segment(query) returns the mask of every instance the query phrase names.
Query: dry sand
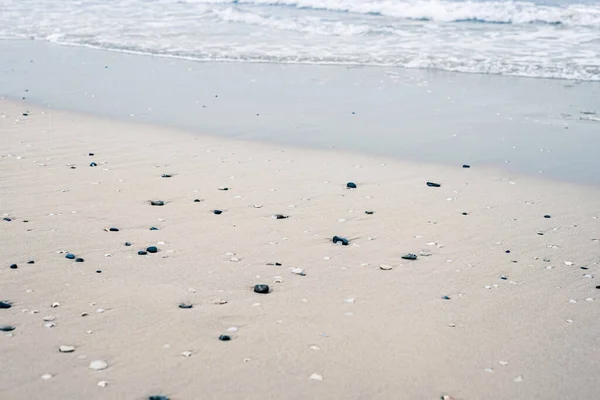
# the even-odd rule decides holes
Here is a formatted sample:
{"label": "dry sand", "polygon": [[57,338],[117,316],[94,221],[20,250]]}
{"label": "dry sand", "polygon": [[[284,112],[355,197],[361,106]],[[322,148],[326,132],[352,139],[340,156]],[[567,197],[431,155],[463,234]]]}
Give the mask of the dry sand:
{"label": "dry sand", "polygon": [[[0,325],[14,325],[16,330],[0,335],[0,399],[143,399],[161,393],[173,400],[224,399],[437,399],[446,394],[456,399],[592,399],[600,394],[599,297],[600,224],[599,189],[505,175],[497,170],[413,164],[350,153],[308,150],[198,136],[168,129],[109,121],[2,100],[0,104],[0,214],[13,221],[1,221],[0,300],[13,302],[11,309],[0,309]],[[252,285],[265,283],[272,287],[269,294],[253,294]],[[100,372],[88,368],[93,360],[104,360],[109,366]],[[334,234],[350,239],[348,247],[331,243]],[[156,244],[159,253],[140,256],[136,252]],[[85,259],[81,264],[65,258],[65,250]],[[405,252],[420,255],[416,261],[400,259]],[[72,353],[58,352],[61,345],[75,346]],[[440,189],[426,186],[426,180],[442,183]],[[150,206],[149,200],[165,200],[165,206]],[[357,182],[358,189],[346,190],[347,181]],[[178,308],[180,302],[194,303],[191,309]],[[271,218],[276,213],[290,215],[286,220]],[[303,268],[307,276],[294,274],[292,268]],[[230,334],[232,341],[218,341],[221,334]]]}

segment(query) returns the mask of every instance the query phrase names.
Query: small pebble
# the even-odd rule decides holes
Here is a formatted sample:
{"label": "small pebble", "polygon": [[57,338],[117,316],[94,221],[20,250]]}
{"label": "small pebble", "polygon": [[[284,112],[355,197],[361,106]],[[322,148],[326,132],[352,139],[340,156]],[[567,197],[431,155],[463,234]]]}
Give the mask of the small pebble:
{"label": "small pebble", "polygon": [[314,380],[321,381],[323,380],[323,376],[319,374],[315,373],[311,374],[313,375],[310,375],[309,379]]}
{"label": "small pebble", "polygon": [[164,178],[170,178],[173,176],[170,174],[162,174],[161,177]]}
{"label": "small pebble", "polygon": [[218,190],[224,191],[228,191],[229,189],[230,188],[226,187],[220,186],[222,187],[218,187]]}
{"label": "small pebble", "polygon": [[434,187],[438,188],[441,187],[441,184],[436,183],[432,182],[426,182],[426,185],[429,187]]}
{"label": "small pebble", "polygon": [[216,209],[217,210],[213,210],[213,213],[217,215],[223,214],[221,213],[224,211],[220,210]]}
{"label": "small pebble", "polygon": [[35,261],[34,260],[31,260],[27,261],[27,264],[35,264]]}
{"label": "small pebble", "polygon": [[407,260],[416,260],[417,258],[416,254],[408,253],[401,256],[403,257],[400,258]]}
{"label": "small pebble", "polygon": [[228,335],[220,335],[219,338],[220,341],[230,341],[231,339],[232,338]]}
{"label": "small pebble", "polygon": [[90,167],[96,167],[97,165],[97,163],[93,162],[91,164],[90,162]]}
{"label": "small pebble", "polygon": [[517,383],[520,383],[524,381],[524,380],[523,376],[520,376],[516,377],[513,381]]}
{"label": "small pebble", "polygon": [[189,303],[180,303],[178,307],[182,309],[189,309],[193,308],[193,304]]}
{"label": "small pebble", "polygon": [[49,374],[43,374],[41,377],[42,380],[51,380],[53,377],[53,375]]}
{"label": "small pebble", "polygon": [[340,243],[340,244],[345,246],[349,245],[349,240],[345,238],[337,236],[335,236],[332,238],[332,242],[335,244]]}
{"label": "small pebble", "polygon": [[118,232],[119,230],[118,228],[112,227],[108,229],[110,230],[108,231],[113,232]]}
{"label": "small pebble", "polygon": [[124,245],[128,247],[132,245],[130,242],[125,242]]}
{"label": "small pebble", "polygon": [[105,361],[101,360],[94,360],[96,361],[92,361],[89,365],[89,368],[93,370],[98,371],[106,369],[108,366],[108,365]]}
{"label": "small pebble", "polygon": [[107,381],[99,381],[97,384],[98,387],[102,387],[103,388],[107,387],[108,383]]}
{"label": "small pebble", "polygon": [[156,246],[150,246],[145,250],[149,253],[154,253],[158,252],[158,250]]}
{"label": "small pebble", "polygon": [[158,200],[154,201],[150,201],[150,204],[153,206],[164,206],[164,201]]}
{"label": "small pebble", "polygon": [[181,355],[187,358],[191,357],[192,354],[194,354],[190,351],[185,351],[181,353]]}
{"label": "small pebble", "polygon": [[139,252],[138,250],[138,255],[146,255],[148,254],[147,251],[141,250]]}
{"label": "small pebble", "polygon": [[12,264],[11,266],[10,264],[10,269],[17,269],[18,268],[17,264]]}
{"label": "small pebble", "polygon": [[84,259],[82,258],[77,258],[76,257],[75,262],[81,263],[84,262]]}
{"label": "small pebble", "polygon": [[8,325],[0,325],[0,331],[5,332],[10,332],[16,329],[14,326]]}
{"label": "small pebble", "polygon": [[551,218],[551,215],[544,215],[544,218],[548,218],[547,219]]}
{"label": "small pebble", "polygon": [[194,202],[197,203],[201,202],[201,200],[199,199],[194,199]]}
{"label": "small pebble", "polygon": [[384,264],[381,264],[380,267],[381,270],[391,270],[392,268],[392,266]]}
{"label": "small pebble", "polygon": [[444,295],[446,296],[442,296],[442,299],[446,300],[450,300],[452,298],[450,296]]}
{"label": "small pebble", "polygon": [[255,293],[264,294],[268,294],[270,289],[268,285],[262,284],[256,284],[253,289]]}
{"label": "small pebble", "polygon": [[357,185],[353,182],[348,182],[346,186],[347,189],[356,189],[357,187]]}
{"label": "small pebble", "polygon": [[153,226],[148,229],[151,231],[155,231],[160,230],[156,227]]}
{"label": "small pebble", "polygon": [[148,400],[169,400],[171,399],[166,396],[162,395],[153,395],[148,397]]}
{"label": "small pebble", "polygon": [[463,164],[462,168],[470,168],[470,165],[466,164]]}
{"label": "small pebble", "polygon": [[59,347],[59,352],[64,353],[70,353],[75,351],[75,347],[74,346],[62,345],[60,346]]}
{"label": "small pebble", "polygon": [[0,309],[8,309],[12,307],[12,304],[8,302],[2,301],[0,301]]}
{"label": "small pebble", "polygon": [[286,219],[290,217],[282,214],[275,214],[271,217],[274,219]]}
{"label": "small pebble", "polygon": [[51,305],[52,308],[56,308],[60,306],[60,303],[58,302],[53,302]]}
{"label": "small pebble", "polygon": [[367,210],[369,211],[365,211],[365,214],[370,215],[374,214],[374,211]]}

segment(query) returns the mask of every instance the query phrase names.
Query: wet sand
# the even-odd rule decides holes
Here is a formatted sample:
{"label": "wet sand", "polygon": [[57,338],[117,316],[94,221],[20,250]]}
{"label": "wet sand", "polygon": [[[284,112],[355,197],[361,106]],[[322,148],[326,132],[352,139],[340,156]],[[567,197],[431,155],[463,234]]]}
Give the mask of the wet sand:
{"label": "wet sand", "polygon": [[[436,399],[445,394],[457,399],[595,398],[600,390],[598,334],[598,262],[600,258],[600,214],[597,188],[523,177],[464,161],[447,167],[332,150],[313,150],[227,139],[152,126],[132,124],[1,100],[0,193],[1,235],[0,300],[13,303],[10,309],[0,309],[0,324],[16,327],[0,336],[0,399],[143,399],[158,393],[173,399]],[[107,368],[97,371],[88,368],[93,360],[106,361]],[[255,284],[268,284],[270,294],[253,293]],[[349,239],[349,246],[331,243],[334,234]],[[137,255],[151,245],[159,248],[156,254]],[[76,347],[72,353],[59,352],[60,345]],[[84,259],[82,263],[65,258],[67,252]],[[163,200],[165,206],[151,206],[150,200]],[[416,260],[401,259],[407,253],[418,255]],[[194,304],[191,309],[178,308],[181,302]],[[357,189],[346,189],[347,182],[356,182]],[[230,335],[231,341],[219,341],[219,335]],[[428,187],[428,180],[442,187]]]}

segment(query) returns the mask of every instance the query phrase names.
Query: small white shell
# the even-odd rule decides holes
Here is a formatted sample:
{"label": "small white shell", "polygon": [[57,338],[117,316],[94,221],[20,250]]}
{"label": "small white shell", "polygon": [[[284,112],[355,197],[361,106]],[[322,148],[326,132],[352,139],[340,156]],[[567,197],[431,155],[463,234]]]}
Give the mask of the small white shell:
{"label": "small white shell", "polygon": [[56,308],[60,306],[60,303],[56,302],[53,302],[51,305],[52,308]]}
{"label": "small white shell", "polygon": [[384,264],[381,264],[380,267],[381,270],[391,270],[392,268],[392,266]]}
{"label": "small white shell", "polygon": [[194,354],[190,351],[185,351],[181,353],[182,355],[183,356],[187,358],[191,357],[192,354]]}
{"label": "small white shell", "polygon": [[51,380],[53,377],[53,375],[49,374],[43,374],[41,377],[42,380]]}
{"label": "small white shell", "polygon": [[319,374],[315,373],[311,374],[313,375],[310,375],[309,379],[314,380],[321,381],[323,380],[323,376]]}
{"label": "small white shell", "polygon": [[70,353],[74,351],[75,349],[75,347],[74,346],[62,345],[60,346],[59,347],[59,352],[64,353]]}
{"label": "small white shell", "polygon": [[97,386],[104,388],[105,387],[109,384],[108,383],[107,381],[99,381],[97,384]]}
{"label": "small white shell", "polygon": [[93,370],[98,371],[106,369],[108,366],[108,365],[105,361],[101,360],[94,360],[89,364],[89,368]]}

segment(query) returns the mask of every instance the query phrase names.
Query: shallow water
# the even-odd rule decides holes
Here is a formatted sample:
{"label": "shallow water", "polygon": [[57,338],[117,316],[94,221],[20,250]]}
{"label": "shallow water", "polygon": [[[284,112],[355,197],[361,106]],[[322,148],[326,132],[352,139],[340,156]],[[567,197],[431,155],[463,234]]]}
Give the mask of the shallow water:
{"label": "shallow water", "polygon": [[119,53],[31,41],[0,40],[0,94],[66,109],[109,117],[177,127],[202,133],[320,148],[334,147],[419,161],[459,165],[463,164],[500,166],[514,172],[599,185],[600,83],[507,77],[385,67],[358,67],[200,62]]}
{"label": "shallow water", "polygon": [[0,15],[0,38],[33,38],[58,43],[200,60],[325,64],[397,66],[477,73],[587,80],[600,80],[600,2],[591,0],[566,1],[556,0],[514,1],[400,0],[135,0],[31,0],[4,2]]}

